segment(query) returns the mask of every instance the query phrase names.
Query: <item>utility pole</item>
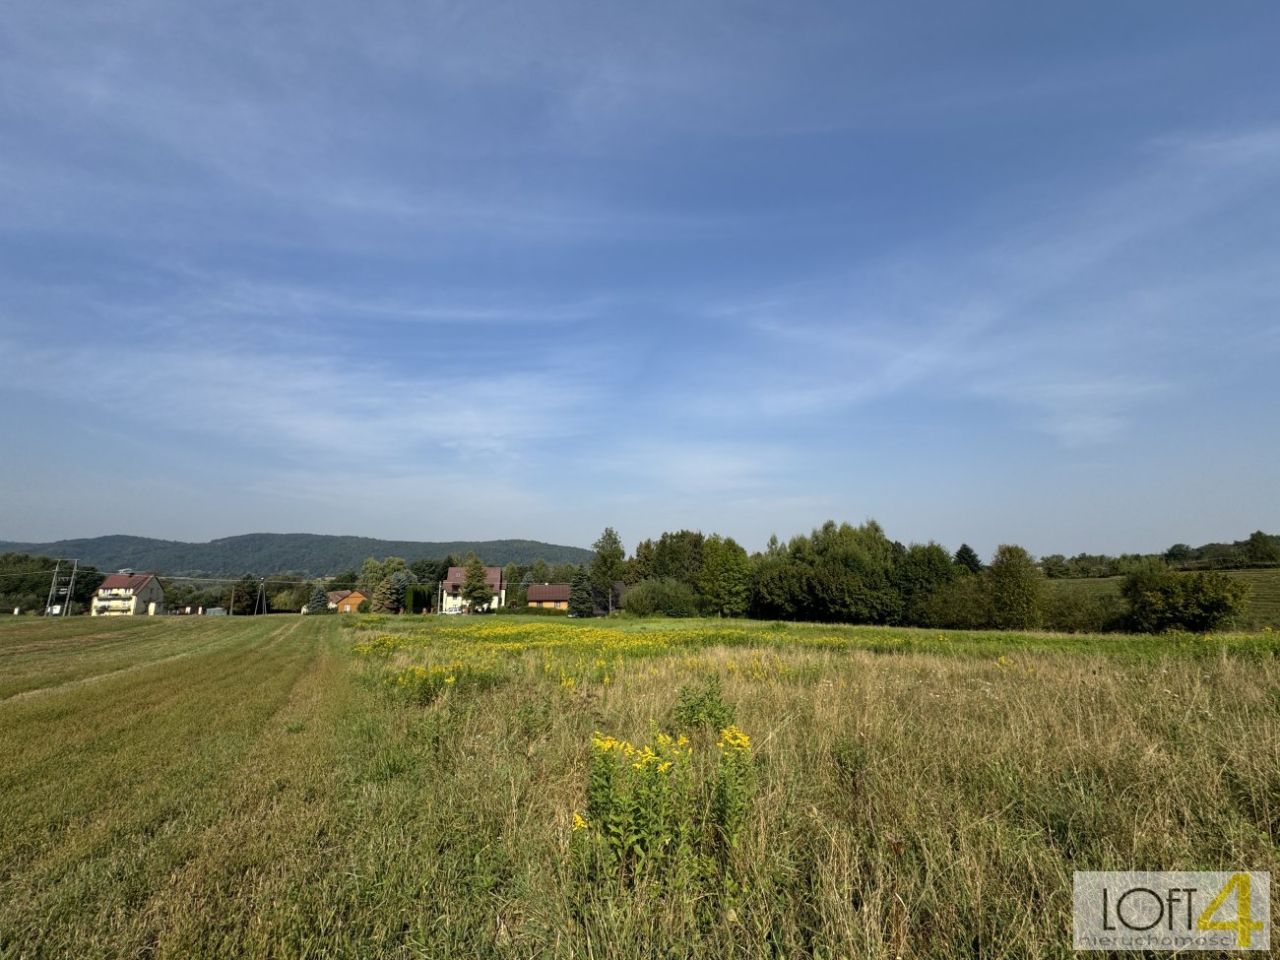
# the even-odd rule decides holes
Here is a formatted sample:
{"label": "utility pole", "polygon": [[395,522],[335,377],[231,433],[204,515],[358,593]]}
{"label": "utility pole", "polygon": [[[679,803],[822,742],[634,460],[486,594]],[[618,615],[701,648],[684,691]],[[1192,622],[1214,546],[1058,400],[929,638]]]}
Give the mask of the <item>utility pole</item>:
{"label": "utility pole", "polygon": [[[44,616],[64,616],[68,615],[78,567],[78,559],[60,559],[56,561],[52,576],[50,589],[46,602]],[[62,563],[71,563],[70,572],[63,572]],[[52,613],[56,604],[57,614]]]}
{"label": "utility pole", "polygon": [[55,563],[55,569],[52,576],[51,585],[46,604],[44,615],[49,616],[52,608],[58,587],[61,563],[61,559]]}
{"label": "utility pole", "polygon": [[78,567],[78,560],[73,559],[70,580],[67,589],[67,596],[61,612],[63,616],[67,616],[72,599]]}

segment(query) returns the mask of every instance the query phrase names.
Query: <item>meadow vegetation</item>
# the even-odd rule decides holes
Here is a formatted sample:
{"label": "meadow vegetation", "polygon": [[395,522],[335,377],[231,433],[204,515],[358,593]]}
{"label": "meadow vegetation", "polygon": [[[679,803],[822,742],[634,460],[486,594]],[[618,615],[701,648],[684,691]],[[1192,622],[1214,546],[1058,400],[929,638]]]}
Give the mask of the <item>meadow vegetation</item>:
{"label": "meadow vegetation", "polygon": [[940,957],[1070,956],[1070,877],[1074,869],[1280,869],[1280,637],[1276,633],[1151,636],[969,632],[717,620],[368,617],[0,622],[0,698],[0,957]]}

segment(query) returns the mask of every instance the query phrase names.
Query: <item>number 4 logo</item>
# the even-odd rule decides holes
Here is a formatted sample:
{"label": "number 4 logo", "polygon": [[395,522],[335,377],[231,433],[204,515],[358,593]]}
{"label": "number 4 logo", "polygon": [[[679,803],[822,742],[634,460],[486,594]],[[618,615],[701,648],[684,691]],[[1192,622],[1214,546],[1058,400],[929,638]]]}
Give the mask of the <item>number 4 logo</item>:
{"label": "number 4 logo", "polygon": [[[1236,873],[1227,882],[1197,919],[1196,926],[1199,931],[1235,931],[1238,948],[1250,948],[1252,934],[1263,929],[1264,923],[1252,919],[1252,877],[1246,873]],[[1234,892],[1236,899],[1236,918],[1231,920],[1215,920],[1214,916]]]}

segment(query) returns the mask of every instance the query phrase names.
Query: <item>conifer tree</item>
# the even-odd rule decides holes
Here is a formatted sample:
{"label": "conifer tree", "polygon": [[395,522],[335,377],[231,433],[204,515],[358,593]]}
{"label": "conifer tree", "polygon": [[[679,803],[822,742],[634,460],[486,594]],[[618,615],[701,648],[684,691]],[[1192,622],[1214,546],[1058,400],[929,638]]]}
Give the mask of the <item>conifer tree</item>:
{"label": "conifer tree", "polygon": [[485,567],[477,556],[473,555],[468,558],[465,568],[465,576],[461,592],[462,596],[473,612],[479,609],[488,607],[492,601],[493,592],[487,580]]}
{"label": "conifer tree", "polygon": [[982,562],[975,550],[966,543],[960,546],[954,557],[954,561],[957,565],[965,568],[972,573],[980,573],[983,568]]}
{"label": "conifer tree", "polygon": [[327,594],[322,584],[317,583],[313,591],[310,599],[306,607],[307,614],[323,614],[329,612]]}
{"label": "conifer tree", "polygon": [[569,614],[583,618],[593,616],[595,605],[590,579],[585,568],[579,568],[572,580],[569,604]]}
{"label": "conifer tree", "polygon": [[590,580],[596,596],[606,601],[606,607],[612,614],[613,604],[614,584],[623,579],[625,551],[618,535],[612,527],[607,527],[594,545],[595,555],[591,563]]}
{"label": "conifer tree", "polygon": [[394,589],[391,578],[387,577],[380,581],[374,590],[371,600],[371,608],[374,613],[392,613],[397,611],[394,605]]}

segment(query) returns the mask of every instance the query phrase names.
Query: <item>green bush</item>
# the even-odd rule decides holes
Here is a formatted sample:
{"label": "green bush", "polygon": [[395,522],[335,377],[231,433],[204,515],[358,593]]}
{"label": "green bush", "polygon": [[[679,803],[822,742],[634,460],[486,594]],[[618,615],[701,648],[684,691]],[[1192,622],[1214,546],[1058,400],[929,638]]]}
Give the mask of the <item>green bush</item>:
{"label": "green bush", "polygon": [[1126,627],[1125,605],[1120,597],[1112,594],[1092,595],[1080,591],[1066,590],[1049,591],[1043,603],[1043,625],[1048,630],[1070,633],[1095,633],[1122,630]]}
{"label": "green bush", "polygon": [[671,617],[694,617],[699,615],[698,597],[687,584],[670,578],[643,581],[628,589],[623,600],[623,607],[629,613],[639,616],[650,616],[659,614]]}
{"label": "green bush", "polygon": [[994,619],[991,598],[986,577],[981,574],[965,574],[950,583],[937,588],[922,604],[924,622],[928,626],[939,628],[978,630],[990,628]]}
{"label": "green bush", "polygon": [[719,674],[711,674],[701,686],[689,685],[682,687],[672,713],[672,718],[677,729],[695,731],[702,729],[718,731],[733,725],[736,719],[734,706],[724,702]]}
{"label": "green bush", "polygon": [[1134,631],[1152,633],[1181,630],[1203,633],[1223,627],[1242,613],[1249,594],[1249,585],[1220,573],[1199,573],[1191,574],[1149,570],[1132,574],[1126,578],[1120,592],[1129,605],[1128,627]]}

